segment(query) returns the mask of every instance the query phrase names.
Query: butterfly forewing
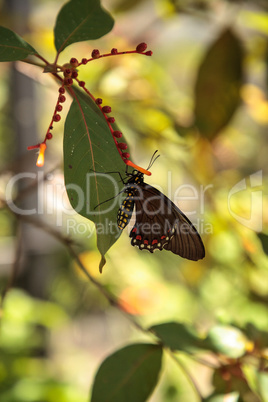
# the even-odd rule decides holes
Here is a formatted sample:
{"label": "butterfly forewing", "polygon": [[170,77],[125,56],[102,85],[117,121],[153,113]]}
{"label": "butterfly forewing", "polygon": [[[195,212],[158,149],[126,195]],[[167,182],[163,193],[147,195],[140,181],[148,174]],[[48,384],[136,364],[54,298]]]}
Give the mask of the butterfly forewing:
{"label": "butterfly forewing", "polygon": [[131,218],[134,206],[136,210],[136,222],[130,233],[131,243],[134,246],[138,246],[140,250],[146,249],[151,252],[164,249],[172,251],[174,253],[191,260],[198,260],[204,258],[205,252],[203,243],[197,231],[191,222],[173,202],[158,190],[144,182],[142,173],[134,171],[130,176],[126,184],[125,192],[127,195],[120,208],[118,214],[118,227],[123,230],[129,222]]}
{"label": "butterfly forewing", "polygon": [[159,250],[166,249],[185,258],[192,260],[198,260],[204,258],[205,254],[203,243],[198,233],[195,228],[189,220],[175,204],[163,194],[155,188],[145,183],[141,183],[139,195],[134,197],[136,212],[136,222],[130,234],[132,246],[138,246],[141,250],[146,249],[151,252],[157,249]]}

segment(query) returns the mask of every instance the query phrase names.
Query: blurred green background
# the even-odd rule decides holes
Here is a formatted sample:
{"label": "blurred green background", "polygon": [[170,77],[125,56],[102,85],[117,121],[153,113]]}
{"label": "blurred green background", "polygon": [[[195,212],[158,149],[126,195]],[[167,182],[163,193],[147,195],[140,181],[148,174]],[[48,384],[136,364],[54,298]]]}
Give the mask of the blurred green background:
{"label": "blurred green background", "polygon": [[[57,84],[39,68],[23,63],[2,63],[0,81],[0,190],[1,194],[0,229],[0,282],[2,294],[9,288],[1,306],[0,363],[0,402],[87,402],[94,375],[103,358],[124,344],[149,338],[134,328],[129,320],[107,302],[102,295],[85,277],[73,261],[64,245],[45,230],[16,219],[4,204],[7,192],[19,197],[21,209],[38,209],[34,217],[77,242],[81,258],[91,275],[118,298],[128,313],[135,315],[143,327],[171,320],[189,323],[205,334],[216,323],[235,324],[243,328],[249,323],[261,331],[268,331],[268,217],[267,213],[268,41],[268,7],[266,1],[182,0],[144,0],[140,1],[108,0],[101,3],[116,18],[113,31],[96,42],[76,44],[67,48],[60,57],[60,63],[89,56],[95,47],[105,54],[112,48],[131,50],[140,42],[146,42],[154,56],[127,55],[93,61],[78,72],[94,96],[104,98],[104,104],[112,105],[113,115],[127,139],[135,163],[146,168],[154,151],[158,149],[161,156],[152,167],[152,175],[146,182],[159,188],[181,207],[197,227],[206,247],[206,258],[198,262],[187,261],[165,251],[153,254],[142,252],[131,246],[127,230],[107,254],[107,263],[101,276],[98,271],[99,255],[97,251],[93,224],[72,212],[65,195],[62,168],[62,141],[64,119],[55,126],[53,140],[49,144],[44,168],[38,170],[35,165],[36,153],[26,151],[27,146],[43,140],[57,100]],[[48,60],[54,61],[53,28],[56,16],[64,1],[37,1],[31,2],[0,1],[0,24],[18,32]],[[151,398],[151,402],[198,401],[187,378],[167,355],[160,383]],[[203,395],[208,395],[213,390],[211,369],[191,361],[184,355],[185,363],[196,380]],[[66,116],[71,99],[61,115]]]}

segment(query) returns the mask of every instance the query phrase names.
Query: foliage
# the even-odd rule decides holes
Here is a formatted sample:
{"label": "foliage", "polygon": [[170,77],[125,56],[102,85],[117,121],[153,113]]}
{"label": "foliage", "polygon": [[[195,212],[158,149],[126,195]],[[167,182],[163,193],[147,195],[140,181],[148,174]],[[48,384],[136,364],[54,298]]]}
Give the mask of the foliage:
{"label": "foliage", "polygon": [[[1,402],[48,401],[135,401],[155,400],[176,401],[190,400],[203,401],[268,401],[267,353],[268,345],[267,282],[267,220],[263,219],[262,212],[265,170],[262,165],[266,158],[267,140],[262,132],[267,124],[267,48],[262,36],[267,34],[261,20],[268,21],[263,4],[259,1],[259,12],[240,7],[236,24],[218,28],[201,56],[197,44],[191,43],[196,52],[191,74],[197,77],[190,82],[192,100],[185,87],[189,62],[189,48],[185,45],[183,57],[174,50],[174,42],[164,44],[159,55],[154,48],[154,56],[143,64],[137,56],[129,61],[117,58],[91,68],[92,73],[84,72],[85,79],[95,92],[101,92],[118,110],[120,125],[136,138],[139,158],[148,158],[157,146],[166,156],[165,168],[171,168],[184,181],[198,184],[205,194],[204,187],[210,183],[213,190],[207,189],[205,221],[211,224],[206,236],[207,258],[200,263],[178,261],[176,256],[139,254],[130,247],[128,236],[120,238],[120,245],[111,249],[108,272],[98,282],[95,270],[98,257],[88,232],[76,233],[75,241],[80,240],[86,252],[79,254],[68,235],[56,231],[46,221],[38,222],[13,210],[10,200],[1,200],[3,206],[10,214],[1,216],[3,232],[15,235],[10,215],[16,220],[40,227],[61,242],[68,250],[75,263],[68,258],[56,261],[51,282],[45,290],[47,301],[36,298],[21,290],[9,290],[10,282],[3,280],[0,379]],[[50,63],[20,36],[5,27],[0,28],[0,61],[25,61],[30,64],[43,67],[73,98],[65,123],[64,134],[64,177],[70,204],[82,216],[77,218],[77,225],[86,223],[82,217],[90,218],[97,226],[101,219],[116,222],[118,203],[105,215],[95,213],[95,206],[114,196],[114,188],[100,172],[118,172],[124,175],[126,162],[116,147],[112,132],[119,129],[115,123],[107,124],[108,118],[89,91],[81,83],[79,70],[79,90],[65,80],[76,79],[76,64],[59,65],[58,60],[61,52],[77,42],[99,39],[113,28],[113,20],[96,0],[71,0],[62,7],[56,19],[54,41],[57,52],[55,62]],[[216,13],[210,1],[171,2],[165,1],[162,11],[162,19],[190,16],[198,28]],[[94,377],[90,398],[81,391],[81,384],[73,379],[76,369],[82,378],[87,375],[88,360],[98,363],[104,358]],[[101,267],[105,264],[104,255],[118,238],[118,231],[107,236],[99,232],[97,241],[102,257]],[[75,185],[85,191],[85,177],[92,177],[89,210],[87,203],[80,205]],[[130,333],[128,346],[121,347],[129,330],[119,312],[124,314],[139,334]],[[69,334],[76,331],[72,326],[81,326],[81,341],[77,343]],[[154,175],[162,185],[161,164],[155,167]],[[66,341],[66,352],[60,363],[57,354]],[[20,257],[20,239],[13,269],[13,277]],[[233,6],[222,0],[216,3],[227,8]],[[262,83],[256,86],[261,68],[263,72]],[[50,140],[51,124],[58,120],[53,119],[45,138]],[[136,4],[129,3],[127,13],[131,13]],[[134,144],[134,138],[124,134],[129,143]],[[123,184],[115,178],[120,193]],[[19,194],[14,200],[18,203],[23,195]],[[107,327],[99,325],[104,321],[110,322]],[[97,342],[103,337],[105,347]],[[250,37],[252,27],[257,33]],[[199,213],[203,214],[201,200]],[[55,109],[53,117],[60,111]]]}

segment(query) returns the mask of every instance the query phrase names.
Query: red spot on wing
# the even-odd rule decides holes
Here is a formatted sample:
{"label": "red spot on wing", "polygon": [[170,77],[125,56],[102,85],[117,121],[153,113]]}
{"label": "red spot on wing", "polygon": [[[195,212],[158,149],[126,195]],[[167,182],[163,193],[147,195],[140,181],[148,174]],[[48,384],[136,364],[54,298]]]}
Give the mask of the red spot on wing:
{"label": "red spot on wing", "polygon": [[157,242],[159,241],[155,239],[152,241],[152,245],[159,243]]}
{"label": "red spot on wing", "polygon": [[144,240],[144,244],[148,245],[148,240]]}
{"label": "red spot on wing", "polygon": [[142,239],[140,235],[137,235],[136,238],[136,240],[141,240]]}

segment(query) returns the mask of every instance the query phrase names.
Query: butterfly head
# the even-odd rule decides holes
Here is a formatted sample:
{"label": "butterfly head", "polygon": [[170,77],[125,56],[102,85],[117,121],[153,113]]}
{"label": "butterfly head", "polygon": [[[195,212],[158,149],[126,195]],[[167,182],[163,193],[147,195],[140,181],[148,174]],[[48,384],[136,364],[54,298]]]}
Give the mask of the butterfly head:
{"label": "butterfly head", "polygon": [[130,173],[128,174],[129,178],[127,182],[129,184],[136,184],[138,185],[144,181],[144,174],[141,172],[135,169]]}

